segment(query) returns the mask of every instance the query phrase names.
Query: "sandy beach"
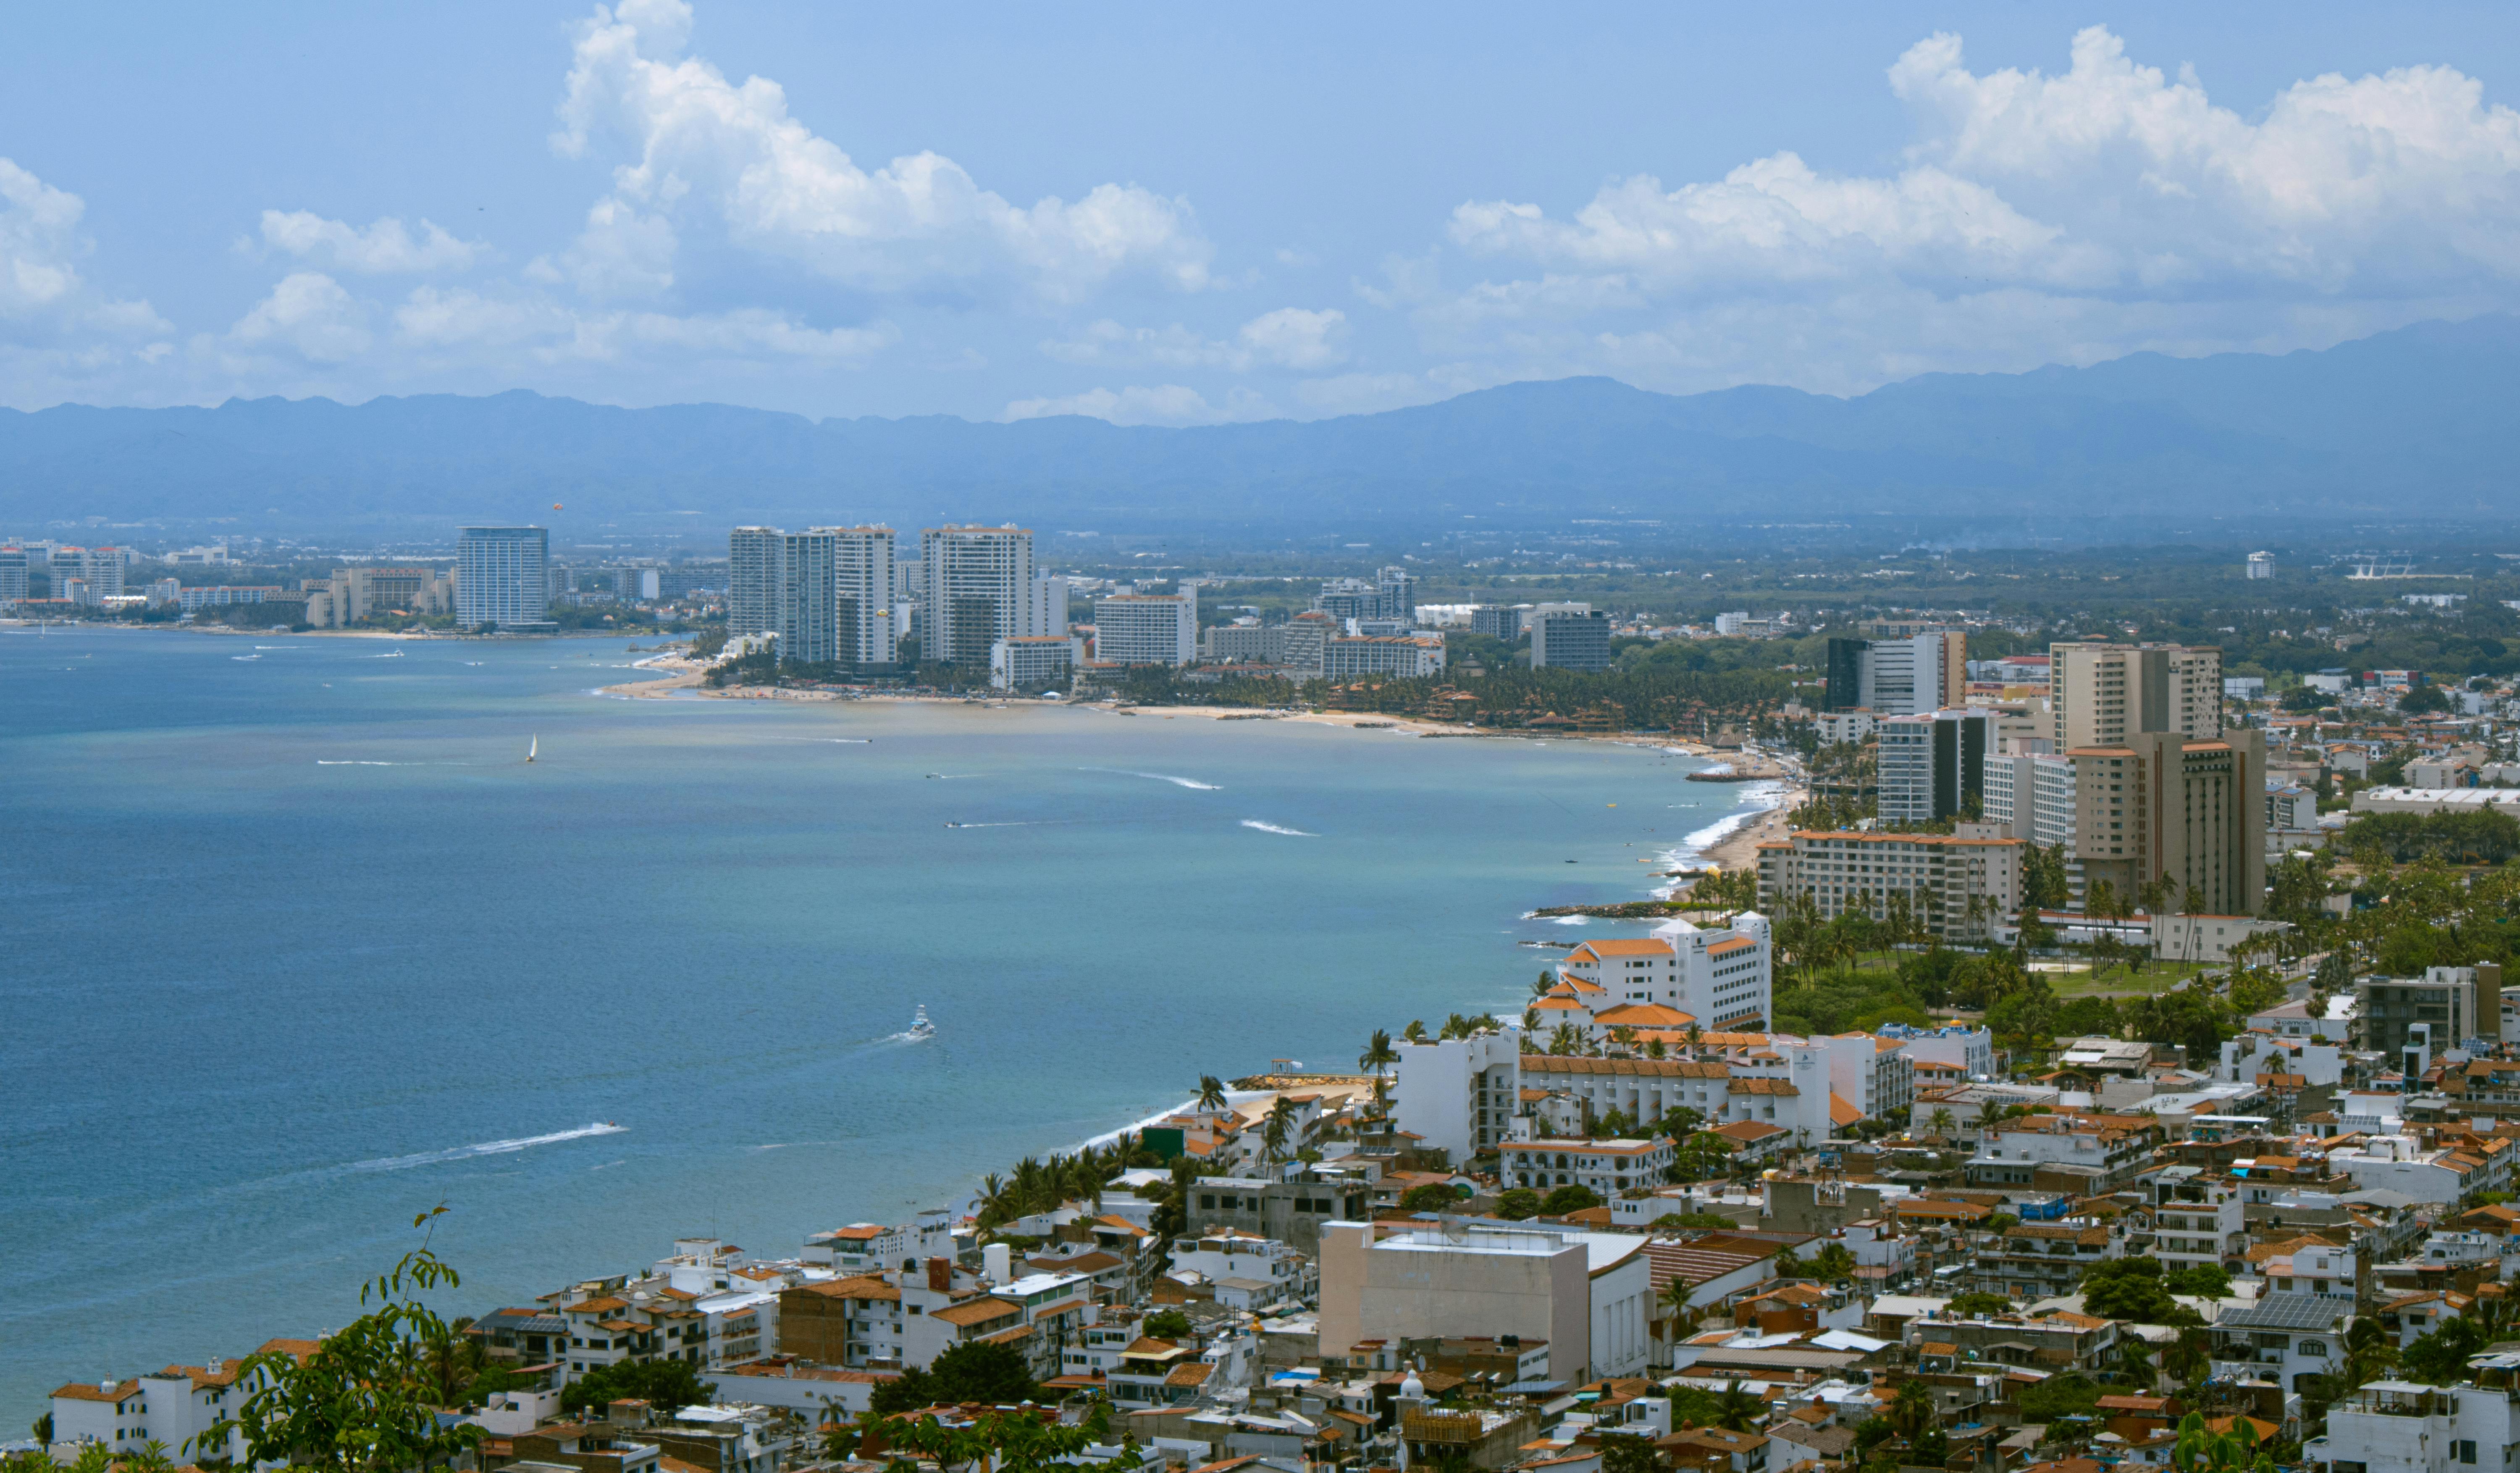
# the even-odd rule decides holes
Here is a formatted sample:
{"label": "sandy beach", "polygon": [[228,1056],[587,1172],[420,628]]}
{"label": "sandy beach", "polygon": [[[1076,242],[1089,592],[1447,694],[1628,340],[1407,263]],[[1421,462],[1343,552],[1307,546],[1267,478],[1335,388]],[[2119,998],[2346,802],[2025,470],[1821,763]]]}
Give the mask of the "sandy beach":
{"label": "sandy beach", "polygon": [[1798,784],[1787,788],[1781,803],[1709,848],[1704,856],[1707,862],[1727,871],[1756,867],[1757,846],[1765,841],[1784,839],[1790,831],[1786,814],[1807,798],[1807,791]]}

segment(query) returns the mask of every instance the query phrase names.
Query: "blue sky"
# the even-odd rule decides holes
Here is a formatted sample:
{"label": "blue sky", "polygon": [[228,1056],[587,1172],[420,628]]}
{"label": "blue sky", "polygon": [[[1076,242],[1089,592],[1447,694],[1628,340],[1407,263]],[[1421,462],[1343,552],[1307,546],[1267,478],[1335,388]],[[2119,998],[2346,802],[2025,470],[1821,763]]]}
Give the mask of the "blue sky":
{"label": "blue sky", "polygon": [[540,391],[630,405],[712,399],[827,415],[1092,413],[1126,423],[1192,423],[1377,410],[1513,380],[1597,372],[1668,392],[1766,382],[1847,394],[1924,371],[2011,371],[2126,353],[2312,348],[2423,318],[2510,309],[2520,292],[2520,117],[2509,107],[2520,23],[2511,7],[1618,6],[890,7],[634,0],[620,5],[461,2],[393,9],[329,5],[20,10],[0,50],[0,404],[216,402],[230,396]]}

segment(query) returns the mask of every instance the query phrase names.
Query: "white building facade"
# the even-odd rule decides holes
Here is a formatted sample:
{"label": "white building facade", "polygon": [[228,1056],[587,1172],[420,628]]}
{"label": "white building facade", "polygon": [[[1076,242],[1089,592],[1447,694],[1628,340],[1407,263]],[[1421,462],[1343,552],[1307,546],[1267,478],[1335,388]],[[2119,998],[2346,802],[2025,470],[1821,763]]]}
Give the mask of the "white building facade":
{"label": "white building facade", "polygon": [[548,531],[541,527],[465,527],[459,532],[455,597],[457,622],[470,629],[489,625],[503,628],[548,624]]}
{"label": "white building facade", "polygon": [[1183,667],[1197,658],[1195,595],[1124,594],[1099,599],[1095,605],[1096,635],[1094,657],[1098,662],[1126,666]]}

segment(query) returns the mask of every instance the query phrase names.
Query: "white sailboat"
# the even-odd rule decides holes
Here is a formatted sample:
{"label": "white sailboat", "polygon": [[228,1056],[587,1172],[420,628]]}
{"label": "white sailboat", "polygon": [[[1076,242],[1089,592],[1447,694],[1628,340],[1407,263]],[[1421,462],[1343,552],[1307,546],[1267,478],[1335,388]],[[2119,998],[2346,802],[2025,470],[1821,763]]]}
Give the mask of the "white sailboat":
{"label": "white sailboat", "polygon": [[528,755],[525,760],[529,763],[535,761],[538,751],[538,735],[529,736],[529,746]]}

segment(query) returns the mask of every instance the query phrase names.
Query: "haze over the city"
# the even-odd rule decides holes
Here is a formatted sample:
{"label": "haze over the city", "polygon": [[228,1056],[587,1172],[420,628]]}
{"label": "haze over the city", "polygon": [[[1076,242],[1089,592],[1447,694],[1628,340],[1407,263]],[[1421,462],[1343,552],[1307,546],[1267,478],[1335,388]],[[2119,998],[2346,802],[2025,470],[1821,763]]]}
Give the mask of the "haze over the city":
{"label": "haze over the city", "polygon": [[1519,380],[1593,374],[1670,393],[1763,382],[1847,394],[1928,371],[2005,372],[2157,352],[2289,351],[2520,305],[2520,120],[2506,101],[2520,36],[2508,11],[1952,5],[1923,18],[1868,8],[1753,13],[1626,6],[1545,16],[1515,8],[989,11],[634,0],[356,11],[312,6],[126,14],[73,6],[15,15],[0,65],[0,404],[206,405],[229,397],[538,391],[633,406],[707,399],[824,416],[949,414],[989,421],[1079,412],[1126,424],[1179,425],[1376,411]]}

